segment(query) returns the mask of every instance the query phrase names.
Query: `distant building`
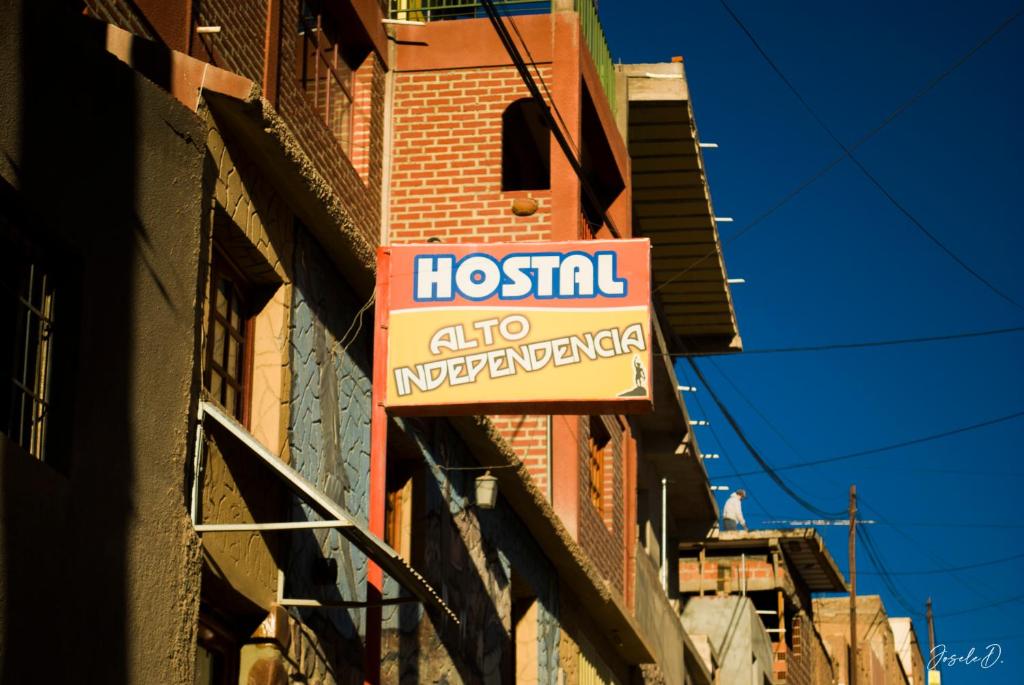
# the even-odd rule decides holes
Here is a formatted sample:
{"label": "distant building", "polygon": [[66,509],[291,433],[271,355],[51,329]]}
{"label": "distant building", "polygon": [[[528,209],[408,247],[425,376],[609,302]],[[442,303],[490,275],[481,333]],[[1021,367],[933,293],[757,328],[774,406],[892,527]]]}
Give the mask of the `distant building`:
{"label": "distant building", "polygon": [[[912,625],[908,626],[909,619],[896,619],[896,623],[891,623],[880,597],[876,595],[857,596],[858,657],[855,662],[858,673],[858,685],[905,685],[923,682],[923,666]],[[848,683],[851,664],[850,653],[850,602],[848,598],[835,597],[814,599],[814,622],[822,635],[837,666],[837,682],[841,685]],[[909,669],[904,665],[903,656],[910,644],[914,644],[913,651],[908,654]],[[920,665],[915,665],[914,652]]]}
{"label": "distant building", "polygon": [[920,685],[927,682],[926,678],[925,661],[923,656],[922,647],[919,643],[912,619],[908,617],[891,617],[889,620],[901,666],[907,679],[908,685]]}

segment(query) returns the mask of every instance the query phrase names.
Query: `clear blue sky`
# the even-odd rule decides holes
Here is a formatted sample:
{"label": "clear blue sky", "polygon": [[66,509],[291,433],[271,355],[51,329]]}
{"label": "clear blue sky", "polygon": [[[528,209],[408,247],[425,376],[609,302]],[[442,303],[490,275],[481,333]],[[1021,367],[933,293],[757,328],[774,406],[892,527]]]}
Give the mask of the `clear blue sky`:
{"label": "clear blue sky", "polygon": [[[742,338],[749,349],[946,334],[1024,325],[1024,314],[981,285],[918,232],[847,160],[759,226],[724,248],[729,275],[748,279],[733,290]],[[766,459],[776,466],[899,442],[1024,410],[1024,333],[994,337],[850,351],[720,357],[704,371]],[[856,152],[862,161],[899,200],[967,263],[1016,300],[1024,303],[1022,204],[1024,197],[1024,18],[1019,18],[959,70]],[[736,218],[721,228],[726,239],[837,155],[837,149],[760,56],[717,1],[601,0],[601,12],[614,58],[625,62],[665,61],[683,55],[701,139],[722,146],[705,152],[715,213]],[[948,438],[851,461],[782,473],[795,488],[825,510],[845,509],[849,484],[855,482],[869,507],[863,516],[888,521],[870,527],[885,566],[893,572],[926,571],[1024,554],[1024,465],[1020,464],[1024,418]],[[1014,1],[860,3],[730,0],[731,5],[791,81],[843,141],[850,144],[960,57],[1019,7]],[[1004,663],[988,671],[962,666],[943,671],[946,683],[1019,683],[1024,666],[1023,559],[961,572],[895,576],[898,589],[923,615],[926,596],[935,599],[937,639],[958,650],[1001,642]],[[708,462],[712,481],[739,488],[744,483],[718,474],[758,468],[702,390],[686,398],[695,418],[703,418],[698,397],[722,444],[705,428],[696,429],[704,452],[727,452],[731,459]],[[773,519],[810,517],[763,475],[746,476],[748,521],[758,527]],[[863,549],[859,548],[859,593],[881,593],[891,615],[907,615],[876,574]],[[822,529],[830,550],[845,573],[848,568],[845,526]],[[781,438],[725,380],[720,368],[786,439]],[[1015,597],[1015,601],[947,617],[943,616]],[[915,627],[927,650],[924,618],[915,616]]]}

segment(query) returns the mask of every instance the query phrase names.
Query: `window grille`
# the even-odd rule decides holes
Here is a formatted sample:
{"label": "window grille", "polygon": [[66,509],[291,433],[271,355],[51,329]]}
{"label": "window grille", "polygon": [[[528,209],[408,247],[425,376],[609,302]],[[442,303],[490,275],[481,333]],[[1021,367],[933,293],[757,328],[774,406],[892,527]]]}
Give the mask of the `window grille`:
{"label": "window grille", "polygon": [[54,334],[55,289],[52,276],[34,260],[15,257],[13,268],[4,275],[8,300],[14,321],[10,372],[9,403],[7,408],[6,435],[33,456],[45,462],[46,457],[46,436],[51,400],[51,386]]}

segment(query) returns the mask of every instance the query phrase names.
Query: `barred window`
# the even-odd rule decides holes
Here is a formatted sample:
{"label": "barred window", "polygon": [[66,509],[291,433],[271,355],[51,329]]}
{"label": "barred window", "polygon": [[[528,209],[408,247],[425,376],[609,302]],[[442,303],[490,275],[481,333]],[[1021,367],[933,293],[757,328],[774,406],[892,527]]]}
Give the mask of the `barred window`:
{"label": "barred window", "polygon": [[297,59],[300,85],[346,154],[351,154],[352,134],[353,69],[341,41],[341,32],[336,21],[330,13],[324,11],[321,0],[304,0],[301,5],[298,31],[300,36]]}
{"label": "barred window", "polygon": [[3,286],[3,318],[12,324],[12,338],[3,340],[9,380],[2,405],[3,429],[7,437],[37,459],[45,461],[47,452],[47,433],[51,403],[56,296],[53,277],[41,262],[26,250],[16,247],[4,250],[0,275]]}

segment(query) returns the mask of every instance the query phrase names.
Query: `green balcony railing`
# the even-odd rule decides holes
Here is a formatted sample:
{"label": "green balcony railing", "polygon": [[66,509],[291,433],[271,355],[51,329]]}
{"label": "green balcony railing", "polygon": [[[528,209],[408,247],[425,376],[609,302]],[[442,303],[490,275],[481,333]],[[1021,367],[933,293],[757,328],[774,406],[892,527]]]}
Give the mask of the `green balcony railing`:
{"label": "green balcony railing", "polygon": [[[608,103],[613,113],[616,109],[614,65],[598,12],[596,0],[573,0],[573,8],[578,15],[583,36],[595,66]],[[470,18],[484,18],[486,14],[480,2],[469,0],[391,0],[390,18],[399,20],[430,21]],[[503,14],[512,15],[542,14],[551,12],[554,6],[563,4],[555,0],[493,0]]]}
{"label": "green balcony railing", "polygon": [[574,0],[574,8],[578,14],[582,33],[595,66],[609,106],[614,115],[616,111],[616,78],[614,65],[603,28],[601,24],[595,0]]}

